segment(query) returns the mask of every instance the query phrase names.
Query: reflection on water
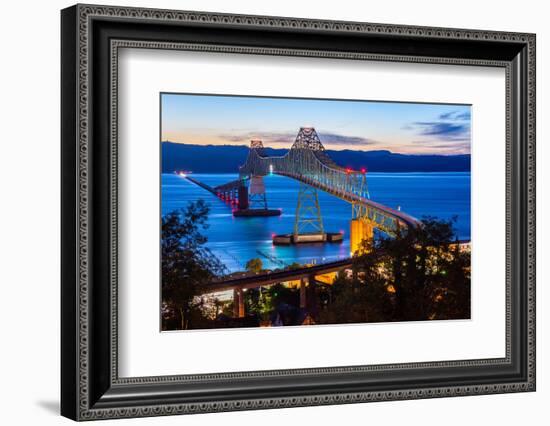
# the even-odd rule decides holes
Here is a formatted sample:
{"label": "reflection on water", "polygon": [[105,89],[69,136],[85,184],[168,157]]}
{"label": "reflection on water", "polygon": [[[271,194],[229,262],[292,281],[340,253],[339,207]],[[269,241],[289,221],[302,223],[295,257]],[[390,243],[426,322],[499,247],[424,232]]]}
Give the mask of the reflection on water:
{"label": "reflection on water", "polygon": [[[319,200],[326,232],[344,232],[344,242],[340,244],[318,244],[294,246],[272,246],[272,235],[292,232],[299,183],[289,178],[273,175],[264,177],[269,207],[282,209],[282,215],[278,217],[234,218],[229,206],[202,188],[175,174],[162,174],[162,214],[184,207],[190,202],[202,198],[208,203],[211,209],[208,222],[210,226],[205,233],[208,238],[207,246],[220,258],[230,272],[241,270],[250,258],[261,258],[265,268],[274,269],[296,262],[303,263],[318,263],[332,261],[349,256],[349,223],[351,216],[351,205],[319,190]],[[457,216],[456,228],[460,239],[470,240],[470,173],[368,173],[368,185],[371,199],[393,208],[400,207],[402,211],[418,218],[429,215],[445,219]],[[238,174],[193,174],[194,178],[209,185],[214,186],[236,179]]]}

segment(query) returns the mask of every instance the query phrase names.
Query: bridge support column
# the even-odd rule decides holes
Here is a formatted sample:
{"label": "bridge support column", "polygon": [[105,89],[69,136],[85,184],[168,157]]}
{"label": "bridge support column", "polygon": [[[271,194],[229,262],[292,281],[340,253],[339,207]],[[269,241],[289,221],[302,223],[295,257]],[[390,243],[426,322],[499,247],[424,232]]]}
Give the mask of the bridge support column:
{"label": "bridge support column", "polygon": [[245,311],[244,294],[242,289],[234,289],[233,294],[233,314],[235,318],[241,318],[245,316]]}
{"label": "bridge support column", "polygon": [[245,315],[245,305],[244,294],[243,290],[240,290],[239,299],[239,317],[244,317]]}
{"label": "bridge support column", "polygon": [[321,235],[325,234],[318,197],[317,189],[314,187],[301,182],[300,182],[297,205],[295,214],[294,233],[295,242],[296,242],[301,234],[317,234]]}
{"label": "bridge support column", "polygon": [[300,279],[300,308],[304,308],[304,310],[307,306],[307,299],[306,286],[308,282],[309,281],[307,277],[304,277]]}
{"label": "bridge support column", "polygon": [[307,295],[307,306],[308,312],[312,319],[316,318],[318,314],[317,291],[316,292],[317,287],[317,283],[314,275],[310,275],[307,279],[308,280]]}
{"label": "bridge support column", "polygon": [[239,315],[239,291],[236,289],[234,289],[233,292],[233,315],[236,319]]}
{"label": "bridge support column", "polygon": [[371,241],[374,237],[374,228],[372,224],[367,220],[359,218],[360,219],[352,219],[350,226],[350,250],[352,255],[357,253],[361,254],[364,252],[363,245],[363,240]]}
{"label": "bridge support column", "polygon": [[238,209],[241,210],[245,210],[249,208],[248,188],[244,185],[240,185],[238,189]]}
{"label": "bridge support column", "polygon": [[263,176],[258,176],[252,175],[250,181],[248,200],[251,209],[259,209],[268,210],[267,201],[265,189],[265,185],[263,180]]}

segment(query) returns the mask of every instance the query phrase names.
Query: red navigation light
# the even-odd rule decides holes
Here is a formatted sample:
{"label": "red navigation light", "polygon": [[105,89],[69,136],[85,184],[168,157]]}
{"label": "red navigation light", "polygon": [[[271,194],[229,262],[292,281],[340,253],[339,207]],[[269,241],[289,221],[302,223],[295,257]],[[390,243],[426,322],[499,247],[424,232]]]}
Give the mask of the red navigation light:
{"label": "red navigation light", "polygon": [[352,170],[350,170],[352,169],[348,167],[347,169],[346,167],[346,173],[349,174],[350,174]]}
{"label": "red navigation light", "polygon": [[365,167],[363,167],[362,169],[361,167],[361,172],[362,174],[366,174],[367,171]]}

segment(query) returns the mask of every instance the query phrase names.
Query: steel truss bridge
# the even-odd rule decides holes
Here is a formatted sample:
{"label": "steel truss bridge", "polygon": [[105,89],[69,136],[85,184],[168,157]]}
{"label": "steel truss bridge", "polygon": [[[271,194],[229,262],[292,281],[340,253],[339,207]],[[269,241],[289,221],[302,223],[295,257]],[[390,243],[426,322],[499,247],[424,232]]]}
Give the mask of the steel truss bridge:
{"label": "steel truss bridge", "polygon": [[[211,188],[205,188],[232,205],[237,204],[243,209],[249,208],[247,183],[251,185],[251,194],[258,194],[257,190],[252,191],[252,183],[263,189],[263,204],[267,210],[267,204],[263,182],[258,182],[265,175],[276,174],[288,177],[300,182],[294,229],[294,235],[310,233],[323,234],[324,232],[317,191],[322,190],[351,204],[352,210],[350,240],[350,250],[352,254],[364,250],[363,241],[373,238],[375,228],[391,236],[395,236],[413,227],[420,226],[420,222],[415,218],[403,212],[370,200],[367,184],[367,174],[365,169],[358,171],[339,166],[330,158],[313,127],[301,127],[290,150],[283,156],[265,156],[262,140],[252,140],[246,161],[239,169],[239,179]],[[300,280],[300,307],[307,308],[306,286],[315,285],[315,275],[325,273],[345,270],[351,266],[351,257],[337,262],[252,276],[223,279],[213,283],[205,289],[205,293],[233,290],[234,317],[245,317],[244,291],[249,288],[257,288],[291,280]]]}
{"label": "steel truss bridge", "polygon": [[[372,234],[372,228],[376,228],[391,236],[395,236],[399,232],[409,228],[419,226],[420,222],[415,218],[401,211],[396,210],[371,200],[368,191],[365,169],[358,171],[340,166],[333,161],[326,152],[317,133],[313,127],[302,127],[289,151],[284,156],[265,156],[263,144],[260,140],[252,140],[246,163],[239,168],[240,179],[245,180],[255,176],[265,176],[272,173],[295,179],[301,183],[301,191],[307,192],[307,187],[321,190],[350,203],[352,207],[352,221],[361,221],[368,225]],[[318,228],[317,218],[313,215],[305,219]],[[295,233],[298,227],[300,219],[298,213],[296,218]],[[319,221],[322,229],[322,222],[319,217]],[[315,193],[313,203],[317,198]]]}

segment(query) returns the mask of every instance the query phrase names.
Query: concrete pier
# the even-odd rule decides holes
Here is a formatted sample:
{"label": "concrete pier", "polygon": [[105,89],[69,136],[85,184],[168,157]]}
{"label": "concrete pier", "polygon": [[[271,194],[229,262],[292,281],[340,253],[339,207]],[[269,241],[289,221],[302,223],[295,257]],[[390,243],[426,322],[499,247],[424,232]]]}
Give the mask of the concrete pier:
{"label": "concrete pier", "polygon": [[234,211],[233,212],[233,216],[238,217],[260,217],[281,216],[281,210],[277,209],[239,209]]}
{"label": "concrete pier", "polygon": [[307,306],[307,301],[306,286],[309,280],[307,277],[303,277],[300,281],[300,308],[304,308],[304,310]]}
{"label": "concrete pier", "polygon": [[296,235],[294,234],[283,234],[275,235],[272,240],[273,244],[278,245],[308,244],[309,243],[341,243],[343,240],[343,233],[305,233]]}
{"label": "concrete pier", "polygon": [[369,221],[362,219],[352,219],[350,226],[350,251],[353,253],[360,253],[364,251],[363,244],[364,240],[368,241],[372,241],[374,234],[374,228],[373,224]]}
{"label": "concrete pier", "polygon": [[233,291],[233,314],[235,318],[241,318],[245,316],[245,309],[244,292],[242,288],[235,288]]}

